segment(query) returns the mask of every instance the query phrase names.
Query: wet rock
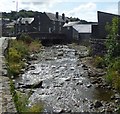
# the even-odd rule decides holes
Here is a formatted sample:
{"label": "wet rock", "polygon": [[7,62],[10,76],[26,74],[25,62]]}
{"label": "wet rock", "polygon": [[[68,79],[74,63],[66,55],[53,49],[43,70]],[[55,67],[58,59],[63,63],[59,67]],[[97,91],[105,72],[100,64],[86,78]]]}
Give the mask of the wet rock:
{"label": "wet rock", "polygon": [[63,113],[64,111],[64,109],[59,107],[56,108],[58,109],[54,109],[54,112],[59,113]]}
{"label": "wet rock", "polygon": [[111,89],[113,88],[110,86],[105,87],[110,90]]}
{"label": "wet rock", "polygon": [[112,113],[113,111],[113,109],[109,107],[108,108],[106,111],[109,113],[109,112]]}
{"label": "wet rock", "polygon": [[114,100],[115,98],[115,96],[113,94],[111,97],[111,100]]}
{"label": "wet rock", "polygon": [[63,56],[64,53],[63,52],[59,52],[58,51],[57,56]]}
{"label": "wet rock", "polygon": [[119,94],[115,94],[115,100],[120,99],[120,95]]}
{"label": "wet rock", "polygon": [[27,84],[22,86],[22,88],[27,88],[25,89],[29,88],[33,88],[33,89],[42,87],[42,85],[43,81],[38,82],[33,84]]}
{"label": "wet rock", "polygon": [[3,69],[5,70],[2,70],[2,76],[7,76],[7,70]]}
{"label": "wet rock", "polygon": [[105,72],[98,72],[96,75],[98,77],[103,76],[107,73]]}
{"label": "wet rock", "polygon": [[25,69],[21,69],[20,72],[20,74],[24,74],[25,73]]}
{"label": "wet rock", "polygon": [[75,84],[77,85],[83,85],[83,83],[84,82],[80,81]]}
{"label": "wet rock", "polygon": [[88,88],[89,88],[93,85],[89,84],[85,86],[87,87]]}
{"label": "wet rock", "polygon": [[28,61],[24,58],[21,60],[24,62]]}
{"label": "wet rock", "polygon": [[84,64],[81,65],[84,70],[88,70],[88,67]]}
{"label": "wet rock", "polygon": [[120,103],[120,100],[118,98],[117,100],[116,98],[115,103]]}
{"label": "wet rock", "polygon": [[70,67],[70,70],[75,70],[75,67]]}
{"label": "wet rock", "polygon": [[92,70],[88,70],[88,76],[93,77],[97,76],[96,75],[96,73],[91,71]]}
{"label": "wet rock", "polygon": [[28,67],[28,70],[35,70],[36,69],[35,66],[32,65]]}
{"label": "wet rock", "polygon": [[101,101],[96,100],[94,104],[95,109],[96,108],[100,108],[99,107],[103,106],[101,102]]}
{"label": "wet rock", "polygon": [[38,56],[34,54],[31,54],[28,58],[29,61],[37,60]]}
{"label": "wet rock", "polygon": [[98,80],[94,80],[90,82],[93,84],[98,84]]}
{"label": "wet rock", "polygon": [[71,77],[69,77],[64,80],[66,81],[70,81],[71,79]]}

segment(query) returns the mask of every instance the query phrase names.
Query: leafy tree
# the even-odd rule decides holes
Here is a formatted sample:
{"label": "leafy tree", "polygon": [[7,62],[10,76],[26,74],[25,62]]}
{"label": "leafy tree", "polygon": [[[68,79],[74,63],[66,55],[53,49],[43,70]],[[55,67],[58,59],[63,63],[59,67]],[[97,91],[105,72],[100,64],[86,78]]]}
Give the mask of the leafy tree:
{"label": "leafy tree", "polygon": [[120,57],[120,46],[119,37],[120,39],[118,32],[119,34],[119,29],[120,21],[118,17],[114,17],[112,20],[112,24],[107,23],[106,28],[106,29],[108,32],[106,44],[107,52],[106,56],[106,60],[108,63],[113,59],[117,57]]}

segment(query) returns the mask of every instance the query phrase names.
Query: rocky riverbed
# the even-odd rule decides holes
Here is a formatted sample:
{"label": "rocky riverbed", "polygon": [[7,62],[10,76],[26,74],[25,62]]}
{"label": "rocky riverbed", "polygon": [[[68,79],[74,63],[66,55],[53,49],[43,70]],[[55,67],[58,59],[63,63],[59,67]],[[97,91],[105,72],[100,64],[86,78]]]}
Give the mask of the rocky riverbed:
{"label": "rocky riverbed", "polygon": [[42,52],[37,55],[37,59],[33,61],[29,62],[27,69],[23,70],[22,71],[19,77],[15,81],[15,85],[17,90],[27,93],[31,90],[32,94],[29,99],[30,100],[30,104],[41,101],[44,103],[44,111],[51,112],[106,112],[106,111],[110,112],[114,112],[118,110],[118,106],[120,103],[120,97],[118,93],[106,83],[105,82],[103,76],[106,72],[95,72],[89,65],[85,64],[85,60],[83,63],[83,58],[87,56],[88,52],[86,48],[82,46],[78,48],[70,47],[66,45],[56,45],[49,47],[45,47],[42,51]]}

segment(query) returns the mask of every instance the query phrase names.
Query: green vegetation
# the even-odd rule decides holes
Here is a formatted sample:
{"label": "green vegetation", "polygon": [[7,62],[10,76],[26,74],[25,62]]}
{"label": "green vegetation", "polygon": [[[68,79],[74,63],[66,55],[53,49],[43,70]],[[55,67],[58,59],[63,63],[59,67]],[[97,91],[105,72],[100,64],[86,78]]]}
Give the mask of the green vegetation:
{"label": "green vegetation", "polygon": [[112,24],[111,25],[107,23],[106,28],[108,32],[107,40],[106,43],[107,51],[108,49],[106,56],[105,54],[105,58],[107,66],[107,71],[106,80],[115,88],[120,92],[120,43],[118,38],[120,37],[118,36],[119,30],[119,26],[120,20],[116,17],[114,17],[112,21]]}
{"label": "green vegetation", "polygon": [[12,76],[16,77],[20,73],[21,69],[25,67],[25,65],[23,61],[21,60],[26,59],[27,61],[27,59],[30,55],[31,53],[35,53],[40,51],[42,45],[41,45],[40,41],[36,40],[34,40],[27,35],[25,34],[21,35],[21,36],[19,40],[11,40],[9,41],[9,45],[8,52],[6,56],[6,60],[8,72],[8,76],[10,77],[10,89],[15,105],[17,110],[19,114],[22,114],[28,112],[41,112],[43,108],[43,104],[42,106],[41,103],[37,103],[32,105],[33,106],[28,107],[29,102],[28,98],[29,98],[31,92],[27,95],[21,93],[15,90],[15,87],[13,82],[11,78]]}
{"label": "green vegetation", "polygon": [[106,64],[105,63],[104,57],[96,56],[95,56],[93,61],[93,65],[97,68],[105,68]]}
{"label": "green vegetation", "polygon": [[3,12],[2,14],[3,18],[9,18],[11,20],[15,20],[19,18],[20,17],[33,17],[35,12],[36,14],[37,12],[36,10],[36,12],[29,10],[31,11],[22,10],[18,11],[20,12],[12,11],[9,13]]}
{"label": "green vegetation", "polygon": [[28,108],[29,100],[28,102],[29,94],[28,95],[24,94],[22,94],[22,93],[15,90],[15,88],[14,84],[12,80],[10,80],[10,87],[13,99],[18,113],[21,114],[25,114],[26,112],[30,113],[35,112],[42,112],[43,108],[43,105],[40,103],[36,103],[29,107]]}
{"label": "green vegetation", "polygon": [[119,26],[120,20],[116,17],[114,17],[112,21],[112,24],[111,25],[107,23],[106,28],[106,29],[108,32],[107,41],[106,42],[106,46],[108,51],[106,55],[106,60],[108,64],[110,64],[111,60],[116,59],[114,58],[120,57],[120,44],[118,40],[119,40],[119,34],[118,36],[119,30]]}
{"label": "green vegetation", "polygon": [[28,36],[24,34],[25,35],[21,35],[20,40],[10,40],[9,42],[9,46],[8,53],[6,57],[8,72],[9,76],[14,76],[14,77],[18,75],[20,73],[21,69],[25,67],[23,60],[22,62],[23,58],[27,59],[30,54],[33,53],[39,52],[42,45],[41,45],[40,41],[36,40],[33,40]]}

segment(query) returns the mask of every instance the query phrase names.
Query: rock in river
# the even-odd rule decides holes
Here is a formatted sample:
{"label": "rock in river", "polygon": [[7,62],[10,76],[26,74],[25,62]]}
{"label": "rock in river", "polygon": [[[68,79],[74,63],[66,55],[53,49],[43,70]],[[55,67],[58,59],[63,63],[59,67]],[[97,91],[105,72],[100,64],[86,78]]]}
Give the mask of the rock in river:
{"label": "rock in river", "polygon": [[96,100],[94,104],[95,109],[96,108],[100,108],[99,107],[103,106],[101,102],[101,101]]}
{"label": "rock in river", "polygon": [[22,88],[33,88],[33,89],[42,87],[42,85],[43,81],[38,82],[33,84],[27,84],[22,86]]}

